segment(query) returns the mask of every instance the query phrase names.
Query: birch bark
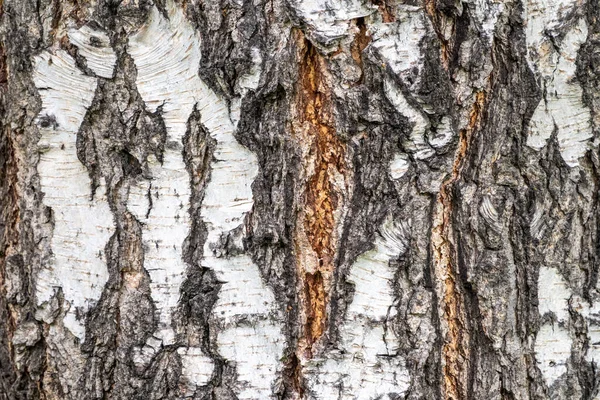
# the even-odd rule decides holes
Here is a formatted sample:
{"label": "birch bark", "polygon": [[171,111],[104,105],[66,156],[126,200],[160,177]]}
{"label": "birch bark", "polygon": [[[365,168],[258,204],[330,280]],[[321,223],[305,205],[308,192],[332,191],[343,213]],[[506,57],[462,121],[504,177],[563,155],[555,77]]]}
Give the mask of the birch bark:
{"label": "birch bark", "polygon": [[594,0],[209,0],[0,0],[0,400],[27,399],[498,399],[600,399],[600,244],[599,239],[600,5]]}

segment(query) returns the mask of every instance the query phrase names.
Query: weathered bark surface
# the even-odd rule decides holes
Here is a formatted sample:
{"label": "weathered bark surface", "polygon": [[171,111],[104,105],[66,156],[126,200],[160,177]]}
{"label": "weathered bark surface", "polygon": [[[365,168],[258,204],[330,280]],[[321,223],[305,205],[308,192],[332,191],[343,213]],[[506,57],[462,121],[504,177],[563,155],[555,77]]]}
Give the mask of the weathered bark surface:
{"label": "weathered bark surface", "polygon": [[600,5],[594,0],[421,1],[373,0],[0,0],[0,399],[600,399],[599,185]]}

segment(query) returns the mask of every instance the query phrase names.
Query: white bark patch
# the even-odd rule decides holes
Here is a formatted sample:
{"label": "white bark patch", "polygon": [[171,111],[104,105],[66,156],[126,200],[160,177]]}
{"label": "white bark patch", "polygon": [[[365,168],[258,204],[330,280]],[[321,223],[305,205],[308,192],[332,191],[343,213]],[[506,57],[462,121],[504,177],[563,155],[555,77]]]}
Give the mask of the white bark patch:
{"label": "white bark patch", "polygon": [[[424,11],[421,7],[409,6],[398,6],[396,21],[392,23],[375,23],[370,26],[372,38],[372,45],[376,50],[381,58],[391,69],[394,74],[404,81],[408,89],[418,81],[423,65],[420,44],[428,31],[428,27]],[[441,124],[433,130],[429,119],[424,112],[428,107],[424,104],[424,111],[418,110],[409,103],[402,91],[394,81],[388,78],[384,80],[384,93],[393,106],[413,124],[410,139],[403,143],[405,149],[414,154],[416,159],[423,160],[432,157],[435,153],[435,149],[445,146],[452,140],[454,134],[450,119],[446,117],[442,119]]]}
{"label": "white bark patch", "polygon": [[479,209],[479,213],[487,224],[498,231],[501,231],[501,227],[499,221],[499,217],[498,213],[491,200],[490,196],[485,195],[482,200]]}
{"label": "white bark patch", "polygon": [[547,323],[541,326],[536,338],[535,353],[538,366],[540,369],[547,385],[550,386],[567,371],[566,363],[571,354],[571,348],[572,340],[567,329],[561,327],[556,324]]}
{"label": "white bark patch", "polygon": [[558,378],[566,372],[566,363],[571,354],[571,348],[572,340],[566,327],[569,319],[568,304],[571,293],[567,287],[565,281],[555,268],[542,267],[539,272],[538,289],[539,313],[543,316],[548,313],[554,313],[557,322],[553,323],[548,322],[541,326],[536,338],[535,347],[535,352],[537,363],[548,386],[552,385]]}
{"label": "white bark patch", "polygon": [[[548,43],[548,33],[553,33],[560,28],[560,24],[575,7],[579,7],[583,4],[581,0],[529,0],[523,3],[526,20],[526,38],[529,54],[531,58],[543,58],[544,48],[534,46],[545,45]],[[547,68],[551,66],[546,64]]]}
{"label": "white bark patch", "polygon": [[[214,270],[219,280],[224,283],[219,292],[219,298],[214,307],[214,315],[226,328],[217,335],[218,348],[223,357],[235,363],[239,386],[236,396],[240,399],[268,399],[274,397],[272,387],[279,375],[284,344],[284,338],[278,322],[269,315],[277,313],[274,294],[263,282],[258,268],[246,254],[224,258],[211,249],[219,244],[221,236],[243,224],[245,215],[253,208],[252,184],[258,172],[258,163],[255,155],[237,142],[233,135],[235,128],[231,122],[225,104],[213,95],[201,99],[199,105],[201,111],[218,102],[221,108],[207,113],[202,112],[204,124],[217,142],[211,165],[211,174],[201,209],[201,218],[207,224],[208,234],[204,249],[203,265]],[[259,321],[244,326],[243,319]]]}
{"label": "white bark patch", "polygon": [[395,180],[399,179],[406,174],[409,168],[409,160],[406,154],[397,153],[394,157],[390,164],[390,174],[391,178]]}
{"label": "white bark patch", "polygon": [[[275,300],[272,292],[262,281],[258,268],[246,254],[224,258],[212,251],[219,244],[221,236],[240,226],[253,205],[251,185],[258,171],[256,156],[237,142],[233,135],[235,128],[224,100],[218,97],[197,75],[200,58],[200,39],[179,8],[168,1],[168,21],[154,7],[149,24],[130,39],[129,49],[138,69],[137,85],[141,95],[151,109],[162,105],[169,141],[162,166],[156,165],[152,168],[153,179],[150,185],[133,188],[130,194],[130,206],[146,224],[144,236],[149,245],[145,260],[151,279],[152,295],[159,311],[161,328],[157,334],[165,342],[172,341],[171,315],[177,302],[186,266],[181,258],[181,245],[190,228],[188,211],[190,190],[189,181],[181,153],[181,141],[186,129],[186,124],[195,104],[201,114],[202,122],[216,142],[210,177],[201,209],[201,217],[206,224],[208,235],[204,248],[203,265],[214,270],[223,283],[213,314],[225,327],[218,335],[217,340],[220,353],[237,367],[239,387],[237,395],[239,399],[271,398],[271,387],[278,376],[284,338],[279,327],[268,316],[275,311]],[[206,384],[213,370],[195,352],[196,361],[184,360],[184,365],[204,368],[203,373],[186,374],[187,378],[199,385]],[[148,209],[147,186],[152,196],[152,208],[146,220]],[[244,326],[242,319],[257,321]],[[184,358],[191,353],[179,352]]]}
{"label": "white bark patch", "polygon": [[388,99],[397,110],[403,115],[408,118],[413,125],[412,131],[410,135],[410,140],[405,141],[404,145],[407,150],[414,153],[417,159],[422,160],[429,158],[435,154],[435,150],[431,148],[425,139],[426,132],[429,126],[428,122],[421,113],[410,105],[406,99],[400,88],[389,79],[384,79],[384,91]]}
{"label": "white bark patch", "polygon": [[377,7],[368,6],[364,0],[295,0],[290,4],[297,14],[308,27],[309,32],[325,45],[349,35],[349,30],[352,20],[369,15],[375,11]]}
{"label": "white bark patch", "polygon": [[251,48],[252,62],[252,67],[238,79],[237,83],[240,89],[240,91],[244,96],[249,90],[253,90],[257,88],[259,84],[262,71],[262,64],[263,60],[259,49],[255,47]]}
{"label": "white bark patch", "polygon": [[203,353],[202,349],[195,347],[189,347],[185,348],[178,348],[177,351],[181,358],[182,366],[182,375],[185,376],[188,381],[194,384],[184,388],[185,392],[184,393],[185,396],[193,396],[195,389],[195,385],[201,386],[207,384],[210,378],[208,371],[212,372],[214,368],[213,361]]}
{"label": "white bark patch", "polygon": [[[37,279],[36,294],[38,304],[48,301],[60,286],[70,307],[64,319],[64,325],[83,342],[85,338],[84,314],[99,299],[108,277],[104,249],[114,229],[112,214],[105,197],[105,186],[101,184],[92,200],[91,183],[88,172],[77,157],[76,134],[93,99],[96,86],[96,78],[87,77],[77,68],[73,59],[65,51],[59,50],[54,55],[45,52],[35,58],[33,79],[42,100],[42,109],[38,118],[41,135],[39,146],[41,153],[38,168],[44,204],[53,209],[55,224],[51,243],[53,256],[49,264],[42,269]],[[78,319],[77,310],[81,312]]]}
{"label": "white bark patch", "polygon": [[573,301],[574,305],[574,308],[578,310],[585,319],[587,323],[587,330],[589,342],[586,357],[587,362],[594,362],[597,368],[600,364],[600,304],[596,303],[591,305],[581,298],[577,298]]}
{"label": "white bark patch", "polygon": [[[183,157],[183,138],[186,132],[188,119],[198,101],[202,98],[213,97],[207,101],[209,108],[201,111],[207,115],[214,115],[224,103],[213,95],[207,95],[208,89],[198,76],[197,71],[200,59],[200,41],[180,9],[169,3],[168,8],[170,21],[166,20],[154,6],[148,22],[139,32],[129,38],[128,51],[134,60],[138,73],[136,82],[138,90],[148,107],[155,112],[161,104],[167,133],[162,165],[153,156],[148,163],[152,177],[150,181],[142,180],[130,188],[128,207],[144,225],[143,237],[146,247],[144,266],[150,276],[150,288],[159,318],[158,329],[153,339],[136,354],[136,362],[145,364],[162,346],[175,344],[175,334],[172,327],[172,315],[178,304],[181,286],[184,280],[187,267],[182,257],[182,247],[191,227],[189,211],[191,194],[190,179]],[[183,365],[183,373],[192,385],[207,385],[213,370],[212,360],[197,348],[179,350]]]}
{"label": "white bark patch", "polygon": [[116,55],[111,47],[110,40],[105,32],[96,31],[86,25],[78,29],[73,29],[69,30],[68,35],[70,42],[78,48],[79,54],[85,57],[87,61],[87,66],[98,76],[106,78],[112,78],[115,64],[117,59]]}
{"label": "white bark patch", "polygon": [[[284,338],[276,321],[266,318],[251,325],[244,326],[240,324],[236,327],[231,327],[219,333],[218,338],[219,353],[227,360],[234,361],[236,366],[237,380],[241,389],[236,394],[238,399],[273,399],[277,397],[273,388],[280,372],[280,365],[284,344]],[[257,317],[265,317],[264,314]]]}
{"label": "white bark patch", "polygon": [[478,26],[485,35],[489,44],[491,44],[493,39],[495,27],[498,18],[504,9],[504,4],[498,0],[473,0],[470,2],[475,4],[472,15]]}
{"label": "white bark patch", "polygon": [[580,18],[576,25],[570,28],[561,43],[553,43],[562,27],[560,23],[565,14],[577,6],[578,1],[567,0],[535,1],[530,0],[526,4],[528,57],[532,69],[539,74],[546,94],[544,99],[540,102],[531,119],[529,129],[528,146],[538,150],[544,147],[556,128],[560,152],[565,163],[571,167],[575,167],[588,148],[588,142],[592,135],[590,110],[582,103],[582,89],[576,81],[576,59],[580,46],[585,42],[588,32],[587,25],[584,18]]}
{"label": "white bark patch", "polygon": [[359,257],[352,267],[347,280],[355,284],[355,294],[352,302],[347,309],[346,320],[340,330],[341,336],[340,348],[343,352],[331,354],[325,359],[314,359],[306,366],[305,375],[313,399],[376,399],[393,394],[401,395],[408,389],[410,380],[403,358],[398,355],[399,342],[392,323],[398,312],[394,304],[395,298],[393,287],[395,269],[390,266],[390,260],[398,257],[406,251],[408,244],[408,223],[395,223],[388,219],[383,225],[372,249]]}
{"label": "white bark patch", "polygon": [[454,131],[452,125],[450,117],[446,116],[442,118],[442,119],[440,124],[436,127],[435,131],[430,130],[427,136],[427,142],[433,147],[437,149],[445,146],[451,142],[454,136]]}
{"label": "white bark patch", "polygon": [[567,321],[569,317],[568,308],[568,301],[571,296],[571,293],[562,277],[555,268],[541,267],[539,272],[538,289],[539,312],[542,316],[546,313],[551,312],[555,314],[558,321]]}
{"label": "white bark patch", "polygon": [[396,21],[392,23],[373,23],[369,28],[371,32],[372,40],[372,45],[377,51],[384,62],[389,65],[393,72],[401,77],[405,77],[408,73],[412,73],[413,68],[417,70],[417,75],[419,75],[422,68],[420,43],[427,33],[427,23],[425,13],[422,7],[410,6],[397,6]]}

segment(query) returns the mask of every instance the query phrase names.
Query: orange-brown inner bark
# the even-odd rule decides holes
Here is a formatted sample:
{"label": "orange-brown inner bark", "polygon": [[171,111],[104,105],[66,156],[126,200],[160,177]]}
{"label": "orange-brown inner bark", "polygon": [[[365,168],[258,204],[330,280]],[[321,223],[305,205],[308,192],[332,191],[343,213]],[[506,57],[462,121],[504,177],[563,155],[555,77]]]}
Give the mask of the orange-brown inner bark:
{"label": "orange-brown inner bark", "polygon": [[302,137],[310,142],[310,159],[313,163],[313,173],[306,182],[304,216],[300,223],[312,250],[315,254],[319,264],[310,268],[299,263],[299,276],[301,283],[305,321],[304,336],[307,347],[305,356],[312,357],[311,347],[323,334],[327,317],[327,306],[330,293],[327,292],[333,272],[335,251],[334,234],[336,224],[335,213],[339,205],[339,195],[333,183],[333,173],[343,173],[345,169],[344,161],[345,147],[336,134],[332,106],[330,90],[325,79],[326,63],[311,44],[303,38],[303,50],[299,78],[298,108],[303,129]]}

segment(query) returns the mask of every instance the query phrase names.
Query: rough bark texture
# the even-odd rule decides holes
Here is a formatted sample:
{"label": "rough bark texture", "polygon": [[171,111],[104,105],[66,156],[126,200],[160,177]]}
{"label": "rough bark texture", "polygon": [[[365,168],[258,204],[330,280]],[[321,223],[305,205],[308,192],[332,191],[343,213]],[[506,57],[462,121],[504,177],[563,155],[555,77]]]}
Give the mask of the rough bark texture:
{"label": "rough bark texture", "polygon": [[0,0],[0,399],[600,399],[600,206],[600,141],[600,4],[591,0],[406,0]]}

